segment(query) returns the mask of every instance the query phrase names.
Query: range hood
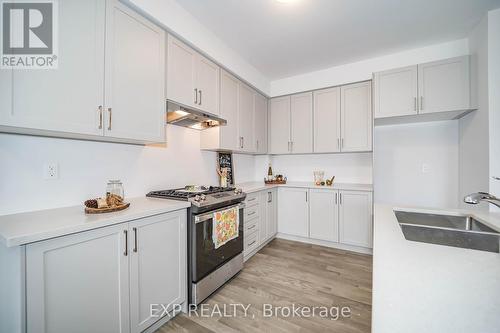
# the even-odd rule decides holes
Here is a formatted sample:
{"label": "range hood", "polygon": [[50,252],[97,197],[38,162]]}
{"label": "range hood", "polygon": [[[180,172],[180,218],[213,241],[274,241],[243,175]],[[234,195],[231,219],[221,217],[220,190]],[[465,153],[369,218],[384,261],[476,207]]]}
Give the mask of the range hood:
{"label": "range hood", "polygon": [[193,129],[201,130],[213,127],[226,125],[227,121],[212,114],[190,107],[184,105],[167,99],[167,123],[180,126],[187,127]]}

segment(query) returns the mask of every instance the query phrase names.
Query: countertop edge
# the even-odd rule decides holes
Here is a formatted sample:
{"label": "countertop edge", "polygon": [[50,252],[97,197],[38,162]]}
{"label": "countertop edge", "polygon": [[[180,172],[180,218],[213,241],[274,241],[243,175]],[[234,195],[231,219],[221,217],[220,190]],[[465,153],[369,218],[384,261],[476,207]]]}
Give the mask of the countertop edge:
{"label": "countertop edge", "polygon": [[[114,225],[125,223],[139,219],[172,212],[189,208],[191,206],[189,202],[167,200],[164,207],[140,210],[136,212],[121,211],[99,216],[98,215],[90,216],[85,214],[82,207],[78,206],[56,208],[52,209],[14,214],[2,216],[21,216],[24,214],[29,214],[31,215],[40,214],[40,215],[53,213],[59,210],[69,210],[78,209],[82,211],[82,216],[88,218],[94,217],[98,218],[102,216],[103,220],[73,225],[50,228],[46,231],[35,232],[31,234],[28,232],[20,232],[19,235],[9,236],[0,232],[0,244],[8,248],[46,240],[50,239],[93,230]],[[130,200],[132,201],[146,198],[134,198]]]}

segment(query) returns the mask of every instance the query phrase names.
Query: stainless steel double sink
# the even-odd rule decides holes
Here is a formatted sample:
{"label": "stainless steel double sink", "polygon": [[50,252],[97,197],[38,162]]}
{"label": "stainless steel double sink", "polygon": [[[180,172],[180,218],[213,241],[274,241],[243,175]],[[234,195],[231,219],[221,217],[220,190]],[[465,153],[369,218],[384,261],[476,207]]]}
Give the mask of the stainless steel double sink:
{"label": "stainless steel double sink", "polygon": [[492,252],[499,253],[500,247],[500,233],[469,215],[447,215],[431,214],[399,210],[395,210],[394,212],[404,235],[407,240],[442,245]]}

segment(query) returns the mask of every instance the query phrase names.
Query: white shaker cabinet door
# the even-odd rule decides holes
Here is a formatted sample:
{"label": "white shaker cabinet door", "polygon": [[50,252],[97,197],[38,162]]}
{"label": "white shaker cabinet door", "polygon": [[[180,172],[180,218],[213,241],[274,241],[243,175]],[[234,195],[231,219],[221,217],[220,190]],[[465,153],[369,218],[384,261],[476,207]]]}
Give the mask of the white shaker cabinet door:
{"label": "white shaker cabinet door", "polygon": [[254,115],[255,119],[254,123],[255,131],[255,149],[256,153],[261,154],[267,154],[267,143],[268,123],[268,119],[267,98],[259,93],[254,93]]}
{"label": "white shaker cabinet door", "polygon": [[310,238],[334,242],[338,242],[338,192],[333,190],[315,189],[311,189],[310,192],[310,230],[309,234]]}
{"label": "white shaker cabinet door", "polygon": [[343,190],[339,192],[339,239],[341,243],[351,245],[372,248],[372,193],[363,191],[353,191]]}
{"label": "white shaker cabinet door", "polygon": [[26,301],[27,333],[85,333],[89,332],[102,333],[129,333],[129,253],[126,249],[126,235],[128,223],[35,243],[26,246]]}
{"label": "white shaker cabinet door", "polygon": [[199,94],[195,87],[196,75],[196,66],[198,59],[198,54],[192,49],[171,35],[168,35],[167,56],[167,98],[169,99],[187,106],[199,108],[198,103]]}
{"label": "white shaker cabinet door", "polygon": [[198,94],[197,103],[197,108],[212,114],[220,114],[219,105],[219,100],[220,96],[219,92],[220,68],[214,63],[202,56],[198,54],[196,65],[196,86]]}
{"label": "white shaker cabinet door", "polygon": [[291,122],[291,152],[295,154],[310,153],[313,151],[313,112],[312,108],[313,106],[312,95],[311,91],[306,93],[292,95],[291,98],[290,116]]}
{"label": "white shaker cabinet door", "polygon": [[[221,77],[220,81],[221,85],[220,104],[220,116],[227,121],[227,125],[219,127],[220,133],[220,148],[230,150],[239,150],[238,127],[238,81],[234,76],[223,70],[221,70]],[[205,130],[206,131],[217,131],[217,128]]]}
{"label": "white shaker cabinet door", "polygon": [[102,135],[104,129],[100,123],[100,113],[103,107],[104,81],[104,47],[105,25],[105,1],[99,0],[82,1],[78,0],[66,0],[58,2],[59,34],[58,69],[18,70],[13,71],[12,86],[6,86],[12,92],[12,108],[3,105],[8,100],[3,100],[4,88],[7,70],[0,70],[2,90],[2,106],[0,110],[0,125],[12,126],[33,129],[90,135]]}
{"label": "white shaker cabinet door", "polygon": [[320,153],[329,152],[340,152],[341,124],[341,108],[340,87],[333,88],[315,91],[313,94],[314,106],[314,152]]}
{"label": "white shaker cabinet door", "polygon": [[371,87],[371,81],[343,86],[341,88],[341,150],[345,152],[368,151],[372,151],[372,129],[373,125],[372,114]]}
{"label": "white shaker cabinet door", "polygon": [[419,100],[419,113],[428,113],[470,109],[470,89],[469,56],[463,56],[419,65],[418,64]]}
{"label": "white shaker cabinet door", "polygon": [[240,148],[239,150],[246,152],[252,152],[255,150],[254,133],[254,113],[253,96],[254,92],[251,88],[240,82],[238,88],[238,123]]}
{"label": "white shaker cabinet door", "polygon": [[[173,305],[185,303],[186,297],[185,293],[186,289],[186,210],[175,212],[142,219],[130,223],[129,236],[130,270],[130,306],[131,332],[137,333],[141,332],[158,320],[157,316],[151,316],[151,304],[159,304],[155,308],[161,309],[160,303],[171,310]],[[164,311],[160,311],[157,315],[161,315]]]}
{"label": "white shaker cabinet door", "polygon": [[163,30],[129,8],[116,0],[109,0],[106,18],[106,77],[105,114],[104,119],[105,135],[110,137],[158,142],[165,141],[165,114],[166,110],[165,91],[165,67],[165,34]]}
{"label": "white shaker cabinet door", "polygon": [[418,105],[417,96],[417,65],[380,72],[374,74],[374,118],[380,118],[398,116],[412,115],[417,114]]}
{"label": "white shaker cabinet door", "polygon": [[279,220],[278,225],[278,231],[281,233],[294,236],[308,237],[309,233],[309,219],[308,189],[300,188],[279,188],[279,199],[278,206],[279,204],[278,216]]}
{"label": "white shaker cabinet door", "polygon": [[283,154],[290,153],[290,96],[272,98],[270,102],[269,117],[269,154]]}

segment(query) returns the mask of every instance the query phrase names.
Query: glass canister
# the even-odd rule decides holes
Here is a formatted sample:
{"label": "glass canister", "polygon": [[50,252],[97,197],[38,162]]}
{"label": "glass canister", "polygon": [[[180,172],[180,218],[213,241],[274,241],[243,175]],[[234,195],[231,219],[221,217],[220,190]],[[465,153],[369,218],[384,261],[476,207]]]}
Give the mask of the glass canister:
{"label": "glass canister", "polygon": [[313,171],[314,179],[315,186],[316,185],[321,185],[321,184],[324,180],[324,171]]}
{"label": "glass canister", "polygon": [[124,188],[122,182],[119,180],[109,180],[107,184],[106,193],[107,196],[111,194],[117,195],[118,196],[122,198],[123,201],[124,197]]}

